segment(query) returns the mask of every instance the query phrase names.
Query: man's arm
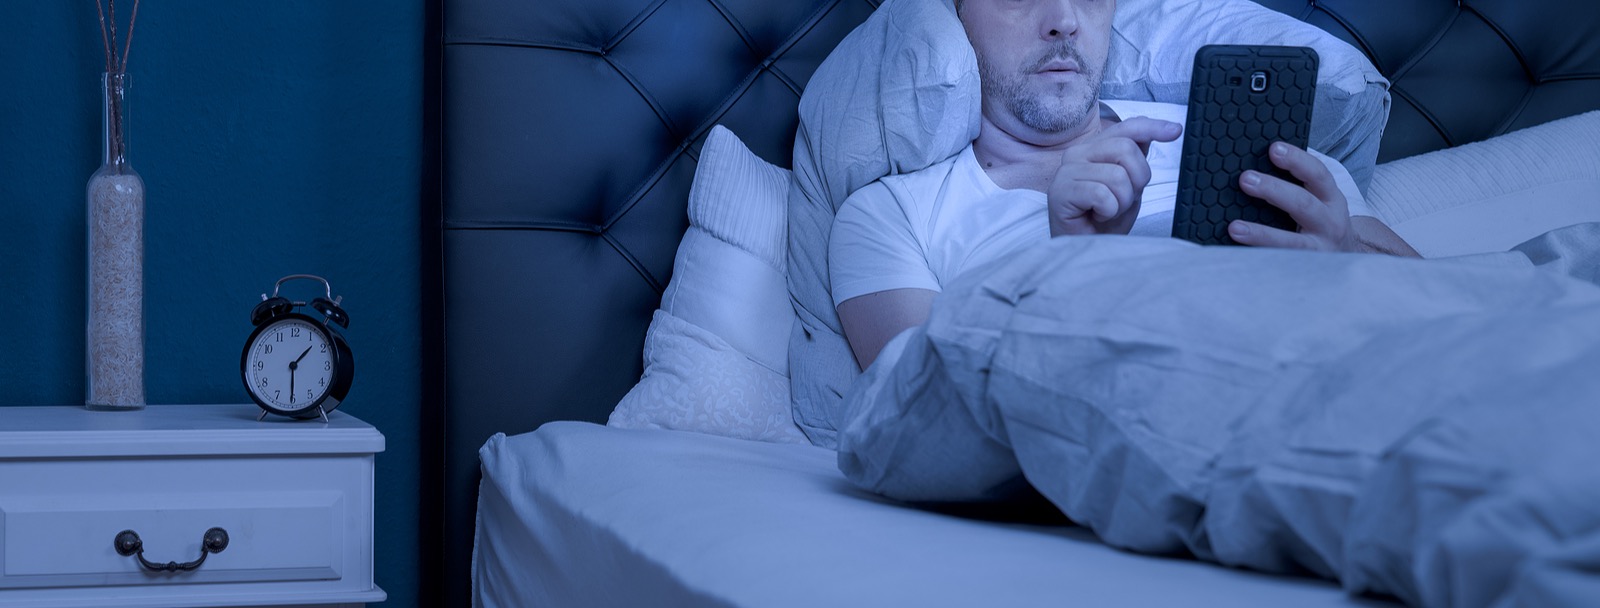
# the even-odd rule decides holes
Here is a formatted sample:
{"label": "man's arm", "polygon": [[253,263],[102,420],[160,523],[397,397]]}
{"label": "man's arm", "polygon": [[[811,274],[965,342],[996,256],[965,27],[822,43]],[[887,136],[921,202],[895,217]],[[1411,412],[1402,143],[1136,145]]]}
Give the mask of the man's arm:
{"label": "man's arm", "polygon": [[1360,250],[1369,253],[1378,253],[1404,257],[1423,257],[1401,237],[1381,221],[1370,216],[1352,216],[1351,223]]}
{"label": "man's arm", "polygon": [[905,329],[921,324],[928,319],[934,299],[939,292],[923,289],[908,288],[875,292],[852,298],[839,304],[837,310],[845,336],[851,347],[860,368],[864,370],[870,366],[887,343]]}
{"label": "man's arm", "polygon": [[[1181,124],[1141,117],[1136,117],[1111,126],[1064,151],[1061,164],[1046,192],[1051,235],[1115,233],[1126,234],[1137,216],[1141,194],[1151,175],[1145,156],[1151,141],[1174,141],[1182,132]],[[864,370],[875,361],[884,346],[903,330],[926,322],[937,291],[915,287],[877,291],[849,299],[836,306],[844,332],[859,365]],[[835,238],[829,246],[837,249],[842,241],[837,236],[851,209],[857,213],[886,203],[880,200],[853,206],[848,201],[835,223]],[[871,251],[830,252],[830,265],[836,268],[851,256],[886,255],[882,249]],[[855,231],[867,235],[857,241],[870,242],[883,235],[874,231]],[[867,221],[851,216],[852,226],[866,225]],[[912,255],[901,256],[906,268],[912,265]],[[865,195],[860,191],[851,198]]]}

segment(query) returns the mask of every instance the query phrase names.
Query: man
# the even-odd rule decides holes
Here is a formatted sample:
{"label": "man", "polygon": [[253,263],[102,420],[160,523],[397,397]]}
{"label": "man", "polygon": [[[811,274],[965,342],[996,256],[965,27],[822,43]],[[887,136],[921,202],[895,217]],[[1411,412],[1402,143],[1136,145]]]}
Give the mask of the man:
{"label": "man", "polygon": [[[982,119],[979,137],[958,156],[917,173],[882,179],[853,194],[838,213],[832,232],[829,263],[834,299],[846,337],[861,368],[869,367],[886,343],[904,329],[924,323],[941,285],[961,272],[1053,237],[1096,234],[1169,235],[1184,107],[1163,104],[1103,102],[1097,98],[1108,57],[1115,0],[956,0],[957,10],[976,53],[982,84]],[[1417,256],[1414,250],[1370,213],[1348,173],[1331,160],[1279,142],[1271,147],[1272,162],[1306,185],[1302,187],[1268,175],[1248,171],[1239,179],[1243,190],[1286,211],[1302,227],[1298,234],[1238,220],[1229,225],[1229,236],[1244,245]],[[1160,196],[1145,197],[1153,184],[1164,189]]]}

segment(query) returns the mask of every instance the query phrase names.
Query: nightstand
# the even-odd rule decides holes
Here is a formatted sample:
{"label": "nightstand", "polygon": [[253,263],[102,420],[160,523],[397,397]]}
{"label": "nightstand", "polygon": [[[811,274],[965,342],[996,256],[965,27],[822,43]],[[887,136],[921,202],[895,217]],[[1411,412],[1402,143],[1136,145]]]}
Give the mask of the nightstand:
{"label": "nightstand", "polygon": [[0,605],[10,608],[88,606],[155,607],[299,605],[357,606],[387,598],[373,582],[374,456],[384,449],[384,437],[373,427],[343,412],[330,413],[328,423],[270,417],[258,422],[259,408],[252,405],[167,405],[131,412],[98,412],[70,406],[0,407]]}

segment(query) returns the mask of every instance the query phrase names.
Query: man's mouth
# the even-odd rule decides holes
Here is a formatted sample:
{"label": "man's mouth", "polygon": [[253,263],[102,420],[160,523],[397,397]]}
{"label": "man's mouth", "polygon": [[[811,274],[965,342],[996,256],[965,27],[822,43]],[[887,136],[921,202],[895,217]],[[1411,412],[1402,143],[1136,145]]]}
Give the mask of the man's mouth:
{"label": "man's mouth", "polygon": [[1037,71],[1040,73],[1056,73],[1079,72],[1080,68],[1076,62],[1069,60],[1057,60],[1048,62]]}

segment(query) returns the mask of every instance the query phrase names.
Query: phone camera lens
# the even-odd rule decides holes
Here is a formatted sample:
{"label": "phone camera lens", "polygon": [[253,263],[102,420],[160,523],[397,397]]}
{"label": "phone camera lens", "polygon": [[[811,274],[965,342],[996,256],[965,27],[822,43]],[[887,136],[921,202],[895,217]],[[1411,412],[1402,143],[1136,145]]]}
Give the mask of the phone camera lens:
{"label": "phone camera lens", "polygon": [[1251,75],[1250,85],[1251,91],[1258,93],[1266,91],[1268,87],[1268,75],[1264,72],[1256,72]]}

